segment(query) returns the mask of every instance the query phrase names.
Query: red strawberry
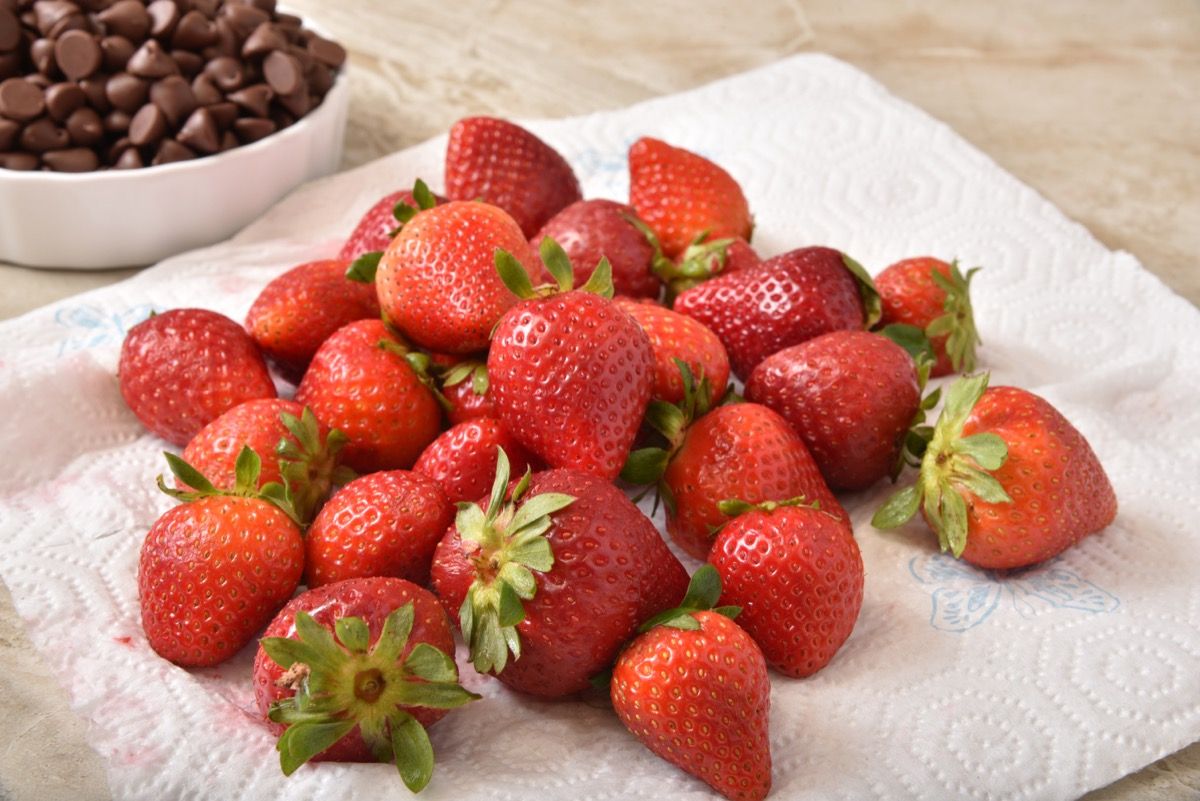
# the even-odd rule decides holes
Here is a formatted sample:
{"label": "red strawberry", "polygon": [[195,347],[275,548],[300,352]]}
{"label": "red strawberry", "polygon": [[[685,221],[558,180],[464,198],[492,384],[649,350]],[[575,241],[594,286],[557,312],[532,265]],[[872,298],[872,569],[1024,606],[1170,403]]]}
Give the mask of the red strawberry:
{"label": "red strawberry", "polygon": [[455,364],[443,373],[441,388],[441,392],[447,403],[447,416],[451,425],[457,425],[466,421],[483,417],[496,418],[496,414],[489,391],[489,379],[485,362],[471,359]]}
{"label": "red strawberry", "polygon": [[450,130],[445,162],[446,194],[453,200],[467,201],[480,199],[503,209],[515,219],[528,239],[560,210],[581,199],[580,186],[569,164],[551,147],[528,131],[508,121],[487,117],[470,117],[459,120]]}
{"label": "red strawberry", "polygon": [[361,320],[345,326],[328,339],[317,352],[296,393],[297,402],[311,407],[318,420],[343,432],[350,439],[340,455],[343,463],[360,472],[409,468],[424,447],[436,437],[440,429],[441,413],[435,397],[412,365],[421,361],[379,320]]}
{"label": "red strawberry", "polygon": [[308,586],[315,587],[349,579],[376,576],[400,577],[421,585],[426,584],[435,547],[455,517],[453,507],[436,481],[416,472],[395,470],[378,472],[359,477],[341,488],[324,506],[314,520],[306,535],[306,577]]}
{"label": "red strawberry", "polygon": [[447,353],[469,353],[487,349],[490,334],[498,319],[518,301],[496,274],[495,253],[500,248],[512,254],[528,274],[539,274],[537,258],[517,224],[502,209],[481,202],[452,202],[422,211],[405,224],[380,261],[375,279],[383,313],[402,333],[423,347]]}
{"label": "red strawberry", "polygon": [[[391,193],[383,197],[365,213],[339,252],[339,259],[352,262],[369,253],[385,251],[403,222],[403,214],[397,214],[397,209],[404,204],[414,209],[423,208],[421,200],[416,195],[429,191],[419,179],[414,190],[404,190]],[[446,202],[444,198],[428,193],[434,204]]]}
{"label": "red strawberry", "polygon": [[975,366],[975,350],[980,341],[975,325],[969,293],[970,280],[980,268],[973,268],[963,275],[955,262],[950,264],[931,257],[921,257],[900,261],[881,272],[874,281],[882,299],[882,316],[880,322],[885,325],[901,324],[919,328],[929,339],[937,359],[931,375],[936,377],[956,372],[971,372]]}
{"label": "red strawberry", "polygon": [[939,538],[941,549],[985,569],[1008,569],[1032,565],[1054,557],[1084,537],[1104,529],[1116,518],[1117,500],[1105,471],[1083,435],[1059,412],[1041,397],[1016,387],[987,387],[987,373],[958,380],[946,392],[946,401],[922,461],[919,482],[894,494],[871,521],[878,528],[893,528],[909,520],[919,508]]}
{"label": "red strawberry", "polygon": [[778,351],[832,330],[869,328],[878,318],[879,301],[867,275],[857,263],[835,250],[821,247],[810,247],[789,252],[752,267],[712,279],[681,293],[674,303],[675,310],[695,318],[715,332],[727,349],[735,374],[744,380],[761,360]]}
{"label": "red strawberry", "polygon": [[460,687],[453,657],[455,646],[448,620],[431,592],[399,578],[364,578],[345,581],[310,590],[294,598],[269,625],[255,659],[253,681],[258,709],[279,739],[280,765],[288,776],[307,761],[394,761],[406,786],[415,793],[425,786],[432,775],[434,756],[425,728],[440,720],[448,711],[480,697]]}
{"label": "red strawberry", "polygon": [[531,288],[524,272],[514,260],[497,258],[505,281],[518,296],[525,298],[503,316],[494,333],[487,363],[491,396],[501,423],[527,450],[551,466],[574,468],[612,481],[621,470],[636,434],[652,388],[654,357],[650,342],[636,321],[611,301],[611,277],[605,260],[582,290],[571,290],[573,278],[566,255],[549,239],[542,241],[548,267],[558,280],[560,292],[546,296]]}
{"label": "red strawberry", "polygon": [[259,457],[247,448],[238,456],[238,484],[228,492],[217,490],[202,476],[176,456],[166,454],[173,473],[196,492],[168,491],[160,475],[158,484],[163,491],[188,502],[172,508],[154,523],[143,542],[139,562],[138,584],[143,629],[152,648],[163,657],[180,666],[212,666],[232,657],[261,630],[297,589],[303,568],[304,546],[299,526],[286,512],[265,497],[282,498],[282,488],[275,485],[257,493]]}
{"label": "red strawberry", "polygon": [[294,268],[272,280],[257,297],[246,318],[246,329],[264,353],[278,364],[286,376],[297,381],[321,344],[339,328],[355,320],[380,317],[380,308],[374,287],[347,279],[348,260],[326,260],[307,263]]}
{"label": "red strawberry", "polygon": [[737,607],[723,607],[708,612],[722,591],[711,565],[697,571],[682,606],[659,615],[641,628],[642,633],[622,652],[613,669],[610,692],[614,710],[628,730],[658,756],[709,784],[712,788],[733,801],[761,801],[771,789],[771,760],[768,726],[771,689],[764,658],[754,640],[730,618],[738,613]]}
{"label": "red strawberry", "polygon": [[131,328],[123,342],[118,370],[120,389],[125,402],[141,423],[153,433],[178,446],[183,446],[207,424],[238,404],[257,398],[274,398],[277,394],[265,363],[254,342],[236,322],[218,313],[202,309],[177,309],[154,315]]}
{"label": "red strawberry", "polygon": [[631,218],[635,216],[631,207],[610,200],[593,199],[579,201],[565,208],[548,221],[532,239],[531,244],[536,250],[546,236],[554,239],[568,255],[574,271],[574,285],[577,289],[586,282],[602,258],[607,258],[611,266],[614,289],[617,295],[636,297],[658,297],[662,285],[651,269],[656,250]]}
{"label": "red strawberry", "polygon": [[729,361],[724,347],[714,333],[698,321],[651,302],[639,302],[617,297],[615,304],[638,322],[650,340],[655,364],[652,397],[670,403],[680,403],[684,396],[684,387],[677,360],[685,361],[693,375],[707,379],[711,392],[710,401],[714,403],[724,394],[729,378]]}
{"label": "red strawberry", "polygon": [[862,331],[835,331],[783,350],[759,362],[746,385],[746,399],[771,407],[787,420],[804,441],[829,486],[836,490],[863,490],[899,467],[899,459],[910,425],[922,407],[920,379],[912,359],[903,348],[882,336]]}
{"label": "red strawberry", "polygon": [[641,138],[629,149],[630,203],[638,215],[656,234],[668,259],[677,257],[700,236],[751,238],[752,221],[746,199],[736,180],[718,165],[698,155],[653,138]]}
{"label": "red strawberry", "polygon": [[720,269],[714,269],[713,274],[725,274],[738,272],[761,264],[762,260],[746,240],[735,237],[726,249],[724,262]]}
{"label": "red strawberry", "polygon": [[425,475],[438,482],[451,503],[478,500],[486,495],[495,477],[498,447],[508,453],[514,472],[523,473],[529,465],[529,457],[512,436],[493,418],[481,417],[458,424],[444,432],[423,451],[413,468],[415,472]]}
{"label": "red strawberry", "polygon": [[661,247],[654,233],[646,229],[645,234],[656,250],[653,269],[656,274],[667,286],[665,301],[670,306],[679,294],[717,275],[737,272],[761,264],[762,260],[746,241],[739,237],[713,239],[704,234],[700,235],[674,261],[661,255]]}
{"label": "red strawberry", "polygon": [[810,676],[828,664],[852,632],[862,606],[864,571],[861,555],[851,529],[844,520],[807,505],[767,502],[756,507],[737,501],[723,502],[722,511],[736,516],[720,530],[708,559],[721,576],[723,602],[741,607],[737,622],[757,642],[770,666],[791,677]]}
{"label": "red strawberry", "polygon": [[617,489],[606,481],[572,470],[553,470],[525,477],[510,487],[508,459],[501,458],[486,511],[475,503],[461,506],[456,524],[438,546],[433,565],[433,585],[448,612],[459,619],[476,670],[495,673],[510,688],[548,698],[562,697],[588,688],[589,680],[608,666],[641,620],[679,601],[687,584],[686,571],[671,553],[648,518]]}

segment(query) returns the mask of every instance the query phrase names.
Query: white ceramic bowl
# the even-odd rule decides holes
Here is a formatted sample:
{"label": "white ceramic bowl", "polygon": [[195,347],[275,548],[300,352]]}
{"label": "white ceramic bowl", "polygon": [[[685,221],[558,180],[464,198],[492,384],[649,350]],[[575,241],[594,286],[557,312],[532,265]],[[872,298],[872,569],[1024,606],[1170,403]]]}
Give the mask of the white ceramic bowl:
{"label": "white ceramic bowl", "polygon": [[340,162],[349,100],[348,65],[344,65],[320,106],[287,128],[258,141],[213,156],[133,170],[108,170],[86,173],[25,172],[0,169],[0,260],[34,267],[92,269],[147,265],[183,251],[224,240],[258,217],[300,183],[332,173]]}

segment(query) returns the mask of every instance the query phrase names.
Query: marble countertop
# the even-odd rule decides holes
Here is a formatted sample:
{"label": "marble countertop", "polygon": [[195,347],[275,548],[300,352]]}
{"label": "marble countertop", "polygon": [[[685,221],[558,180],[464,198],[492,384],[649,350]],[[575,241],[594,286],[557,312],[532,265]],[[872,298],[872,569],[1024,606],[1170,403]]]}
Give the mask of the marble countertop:
{"label": "marble countertop", "polygon": [[[351,52],[353,97],[344,164],[350,167],[440,133],[461,116],[484,112],[513,117],[558,117],[617,107],[688,88],[802,51],[825,51],[865,70],[895,93],[945,121],[1018,178],[1034,187],[1112,248],[1127,250],[1178,293],[1200,304],[1200,113],[1200,5],[1192,0],[969,2],[950,0],[842,2],[838,0],[758,0],[737,6],[715,0],[616,1],[603,3],[489,0],[425,3],[396,0],[290,0],[288,5],[329,31]],[[101,760],[86,746],[87,731],[27,640],[6,589],[0,584],[0,703],[11,736],[0,748],[0,799],[108,798]],[[0,265],[0,320],[128,276],[133,270],[73,273]],[[1192,799],[1200,796],[1199,743],[1087,797],[1088,801]]]}

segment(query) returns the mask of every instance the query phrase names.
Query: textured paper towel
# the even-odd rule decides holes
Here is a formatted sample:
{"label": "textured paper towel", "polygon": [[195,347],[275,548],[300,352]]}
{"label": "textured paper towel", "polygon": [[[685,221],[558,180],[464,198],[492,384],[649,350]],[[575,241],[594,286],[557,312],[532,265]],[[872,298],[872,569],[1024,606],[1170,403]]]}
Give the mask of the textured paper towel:
{"label": "textured paper towel", "polygon": [[[773,677],[772,739],[776,798],[977,798],[1062,799],[1080,795],[1200,738],[1200,541],[1196,478],[1200,473],[1200,314],[1124,254],[1110,251],[951,132],[840,61],[810,54],[684,94],[609,113],[531,126],[571,160],[589,196],[626,197],[625,149],[640,134],[656,135],[714,158],[742,182],[757,218],[756,245],[765,256],[808,243],[840,247],[876,271],[901,257],[932,252],[986,266],[975,282],[977,316],[993,384],[1015,383],[1046,396],[1088,436],[1113,480],[1122,506],[1116,524],[1049,564],[1008,578],[978,571],[937,554],[923,525],[880,534],[867,521],[888,487],[846,498],[866,560],[866,596],[855,633],[828,669],[804,682]],[[253,712],[249,650],[219,669],[185,672],[155,657],[139,629],[135,577],[139,543],[155,517],[172,504],[154,488],[163,443],[145,435],[121,401],[113,374],[123,333],[151,310],[199,304],[241,319],[261,285],[288,266],[333,253],[361,212],[383,193],[421,176],[439,187],[444,136],[360,169],[304,187],[229,243],[178,257],[119,285],[68,300],[0,326],[0,397],[7,457],[0,478],[0,572],[50,667],[59,674],[106,764],[117,799],[403,797],[392,767],[323,765],[283,778],[269,737]],[[440,762],[426,799],[573,799],[708,798],[708,789],[650,754],[606,710],[582,703],[545,704],[513,695],[464,669],[465,681],[486,698],[449,716],[430,733]]]}

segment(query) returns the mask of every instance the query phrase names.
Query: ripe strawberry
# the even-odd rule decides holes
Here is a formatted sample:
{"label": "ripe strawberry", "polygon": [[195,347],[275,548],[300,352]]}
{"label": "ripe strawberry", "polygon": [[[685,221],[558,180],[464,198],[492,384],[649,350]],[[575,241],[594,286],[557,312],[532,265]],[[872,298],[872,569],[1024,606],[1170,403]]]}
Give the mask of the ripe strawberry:
{"label": "ripe strawberry", "polygon": [[433,565],[433,585],[447,611],[458,618],[477,671],[495,673],[503,683],[519,691],[552,699],[587,689],[589,680],[608,666],[641,620],[678,602],[684,593],[688,576],[647,517],[614,486],[593,476],[571,470],[552,470],[523,478],[510,487],[508,458],[501,456],[486,511],[478,504],[462,504],[456,523],[437,547]]}
{"label": "ripe strawberry", "polygon": [[752,506],[733,499],[722,503],[720,509],[734,518],[721,529],[707,559],[720,573],[723,602],[742,607],[737,621],[761,648],[768,664],[790,677],[810,676],[828,664],[852,632],[862,606],[864,571],[860,552],[848,522],[811,506],[783,501]]}
{"label": "ripe strawberry", "polygon": [[612,278],[616,295],[621,296],[657,298],[661,290],[660,282],[651,269],[655,253],[654,248],[639,228],[632,208],[609,199],[580,200],[565,208],[548,221],[532,239],[531,244],[536,250],[546,236],[554,239],[568,255],[574,271],[574,285],[577,289],[587,281],[602,258],[607,258],[612,268]]}
{"label": "ripe strawberry", "polygon": [[380,308],[374,287],[347,279],[346,273],[351,263],[344,260],[323,260],[300,265],[277,277],[266,286],[253,303],[246,319],[246,329],[265,354],[277,363],[290,380],[297,381],[321,344],[340,327],[356,320],[380,317]]}
{"label": "ripe strawberry", "polygon": [[121,393],[127,405],[142,424],[153,433],[182,448],[204,426],[239,403],[258,398],[274,398],[277,394],[265,363],[254,342],[236,322],[218,313],[202,309],[177,309],[154,315],[131,328],[122,345],[118,373]]}
{"label": "ripe strawberry", "polygon": [[614,303],[637,321],[648,337],[651,344],[655,364],[652,398],[672,403],[682,402],[684,395],[684,386],[676,359],[685,362],[693,374],[707,379],[711,392],[710,402],[715,403],[724,393],[729,379],[729,361],[724,347],[714,333],[697,321],[652,302],[639,302],[623,298],[616,298]]}
{"label": "ripe strawberry", "polygon": [[452,200],[467,201],[480,199],[503,209],[515,219],[527,238],[533,237],[540,228],[557,213],[582,197],[579,184],[570,166],[559,153],[528,131],[506,120],[487,117],[470,117],[459,120],[450,130],[445,162],[446,193]]}
{"label": "ripe strawberry", "polygon": [[748,268],[757,266],[762,263],[762,260],[746,240],[735,237],[726,249],[723,265],[718,269],[712,269],[713,274],[727,274],[741,271]]}
{"label": "ripe strawberry", "polygon": [[455,425],[443,433],[422,452],[414,467],[414,471],[429,477],[440,485],[450,503],[455,504],[465,501],[476,501],[485,496],[495,476],[498,448],[502,448],[509,456],[514,472],[523,473],[530,464],[528,456],[520,445],[494,418],[481,417]]}
{"label": "ripe strawberry", "polygon": [[1105,528],[1116,518],[1117,500],[1106,473],[1083,435],[1059,412],[1041,397],[1015,387],[987,387],[987,373],[957,380],[947,391],[945,404],[923,458],[918,483],[896,493],[876,513],[871,523],[880,529],[903,525],[920,508],[930,527],[938,534],[941,549],[987,570],[1025,567],[1052,558],[1082,538]]}
{"label": "ripe strawberry", "polygon": [[760,265],[717,277],[683,292],[675,301],[675,310],[695,318],[715,332],[727,349],[735,374],[744,380],[761,360],[782,349],[833,330],[870,328],[879,317],[879,298],[863,268],[841,252],[823,247],[809,247],[789,252],[768,260]]}
{"label": "ripe strawberry", "polygon": [[499,207],[482,202],[452,202],[422,211],[405,224],[380,261],[375,279],[383,314],[403,333],[420,346],[446,353],[469,353],[486,349],[495,323],[518,300],[496,274],[495,253],[499,248],[511,253],[529,275],[539,274],[538,260],[515,221]]}
{"label": "ripe strawberry", "polygon": [[667,287],[665,302],[670,306],[679,294],[715,276],[735,272],[759,265],[762,261],[748,243],[740,237],[730,237],[714,239],[704,234],[699,235],[679,256],[672,260],[661,255],[661,247],[653,233],[646,229],[645,234],[656,250],[653,270]]}
{"label": "ripe strawberry", "polygon": [[768,406],[780,414],[803,439],[830,488],[837,490],[857,490],[866,488],[900,467],[899,458],[912,422],[922,408],[921,383],[915,363],[903,348],[882,336],[862,331],[834,331],[785,349],[759,362],[746,385],[746,399]]}
{"label": "ripe strawberry", "polygon": [[184,667],[216,665],[238,653],[297,590],[303,568],[304,547],[299,526],[284,508],[288,506],[281,486],[269,484],[258,491],[259,458],[253,451],[245,447],[238,458],[236,486],[228,491],[219,490],[179,458],[166,453],[173,475],[196,491],[169,490],[159,476],[159,489],[186,502],[169,510],[154,523],[141,547],[138,578],[142,625],[151,647],[163,658]]}
{"label": "ripe strawberry", "polygon": [[362,320],[346,325],[325,341],[314,357],[296,393],[296,402],[311,407],[319,421],[342,432],[350,439],[341,453],[341,462],[360,472],[409,468],[424,447],[436,437],[440,429],[440,410],[435,397],[412,364],[421,365],[420,354],[413,353],[379,320]]}
{"label": "ripe strawberry", "polygon": [[881,323],[886,326],[899,324],[918,328],[928,337],[937,360],[931,373],[934,377],[947,375],[953,372],[969,372],[975,369],[975,349],[980,343],[973,316],[969,293],[970,280],[980,268],[969,269],[964,277],[956,262],[949,264],[930,256],[899,261],[881,272],[874,281],[883,301]]}
{"label": "ripe strawberry", "polygon": [[400,577],[421,585],[426,584],[435,547],[455,517],[453,507],[436,481],[416,472],[395,470],[378,472],[359,477],[342,487],[324,506],[314,520],[306,535],[306,578],[309,588],[349,579],[376,576]]}
{"label": "ripe strawberry", "polygon": [[656,234],[668,259],[677,257],[700,236],[751,238],[752,222],[747,201],[737,181],[719,166],[703,157],[653,138],[640,138],[629,149],[630,203],[638,215]]}
{"label": "ripe strawberry", "polygon": [[608,262],[603,260],[584,289],[574,290],[569,260],[551,239],[542,242],[544,260],[559,283],[559,293],[531,287],[523,270],[513,259],[498,256],[497,263],[505,281],[517,296],[525,298],[502,317],[493,336],[487,364],[491,396],[501,424],[530,452],[553,467],[571,467],[612,481],[619,473],[635,437],[652,388],[654,358],[650,342],[636,321],[611,302],[612,288]]}
{"label": "ripe strawberry", "polygon": [[447,417],[451,425],[457,425],[466,421],[483,417],[495,418],[497,416],[489,391],[489,379],[485,362],[473,359],[469,359],[453,365],[442,373],[441,392],[447,403]]}
{"label": "ripe strawberry", "polygon": [[709,611],[721,594],[720,582],[710,565],[697,570],[682,606],[659,615],[640,628],[641,634],[622,653],[613,668],[610,692],[614,710],[628,730],[658,756],[709,784],[712,788],[733,801],[762,801],[771,788],[771,759],[768,729],[771,688],[763,655],[751,637],[730,618],[738,615],[738,607],[722,607]]}
{"label": "ripe strawberry", "polygon": [[[413,209],[424,208],[423,202],[433,201],[430,205],[447,202],[444,198],[432,194],[423,182],[418,179],[413,189],[397,191],[384,196],[366,212],[340,250],[338,258],[352,262],[369,253],[385,251],[407,216],[401,207],[407,206]],[[422,194],[428,192],[428,199]]]}
{"label": "ripe strawberry", "polygon": [[433,772],[434,754],[425,730],[449,711],[480,697],[460,687],[453,657],[455,646],[448,619],[430,592],[403,579],[378,577],[348,580],[308,591],[294,598],[270,624],[255,658],[253,681],[258,709],[279,739],[277,747],[283,772],[288,776],[307,761],[394,761],[406,786],[415,793],[426,786]]}

